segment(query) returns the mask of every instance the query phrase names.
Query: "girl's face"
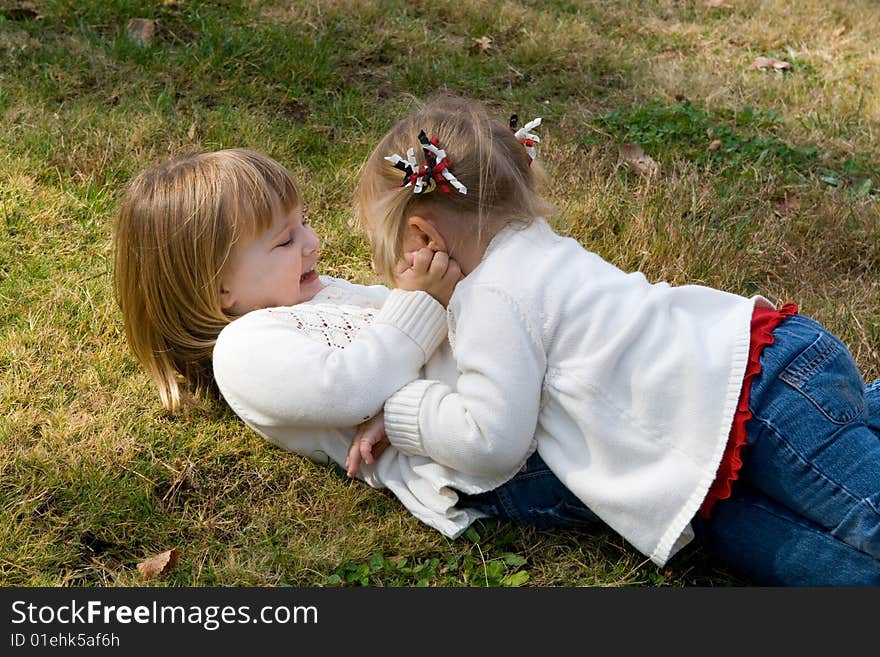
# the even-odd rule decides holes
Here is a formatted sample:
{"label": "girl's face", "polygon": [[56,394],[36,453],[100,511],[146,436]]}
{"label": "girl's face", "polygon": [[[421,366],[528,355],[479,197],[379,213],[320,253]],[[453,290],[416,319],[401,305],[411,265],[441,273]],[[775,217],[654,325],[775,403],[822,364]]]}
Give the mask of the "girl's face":
{"label": "girl's face", "polygon": [[235,245],[221,273],[221,305],[225,311],[238,315],[260,308],[295,305],[312,299],[322,287],[316,270],[319,251],[319,240],[313,228],[303,219],[302,208],[298,205],[287,214],[278,213],[269,229]]}

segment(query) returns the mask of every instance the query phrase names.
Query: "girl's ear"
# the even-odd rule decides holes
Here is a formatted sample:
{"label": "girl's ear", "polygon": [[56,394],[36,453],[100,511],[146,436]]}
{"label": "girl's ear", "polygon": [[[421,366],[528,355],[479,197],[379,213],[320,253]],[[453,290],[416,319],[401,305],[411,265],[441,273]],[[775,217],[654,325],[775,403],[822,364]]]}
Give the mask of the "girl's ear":
{"label": "girl's ear", "polygon": [[441,251],[448,252],[446,241],[434,222],[427,218],[421,215],[412,215],[406,219],[406,226],[403,241],[403,251],[408,252],[415,251],[421,248],[427,247],[435,251]]}
{"label": "girl's ear", "polygon": [[235,304],[235,299],[231,291],[221,280],[219,294],[220,292],[220,297],[221,309],[225,311],[230,311]]}

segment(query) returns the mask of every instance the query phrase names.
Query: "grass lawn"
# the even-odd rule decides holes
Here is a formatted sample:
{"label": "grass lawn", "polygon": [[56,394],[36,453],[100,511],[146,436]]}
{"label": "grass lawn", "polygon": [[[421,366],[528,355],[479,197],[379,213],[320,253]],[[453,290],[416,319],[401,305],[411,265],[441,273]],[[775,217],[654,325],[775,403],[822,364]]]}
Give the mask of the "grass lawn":
{"label": "grass lawn", "polygon": [[[613,534],[533,530],[487,520],[453,542],[418,521],[391,495],[348,480],[340,472],[271,447],[220,404],[185,417],[170,416],[127,350],[112,292],[111,224],[120,188],[133,174],[158,159],[193,148],[249,147],[266,152],[289,167],[305,192],[307,209],[323,240],[322,273],[373,283],[366,240],[348,228],[356,170],[380,135],[419,98],[444,87],[488,101],[501,116],[542,117],[540,156],[549,171],[555,227],[624,269],[642,269],[650,280],[704,284],[747,295],[761,293],[776,302],[794,301],[846,341],[868,380],[880,377],[880,46],[880,6],[870,0],[731,0],[717,8],[698,0],[476,2],[472,0],[195,1],[0,1],[0,547],[0,584],[20,586],[135,586],[143,583],[136,563],[175,547],[180,563],[150,585],[719,586],[748,584],[689,546],[660,570]],[[635,141],[659,164],[659,174],[641,177],[620,158],[619,146]],[[131,18],[157,19],[153,40],[142,44],[126,34]],[[790,69],[749,68],[759,55],[787,61]]]}

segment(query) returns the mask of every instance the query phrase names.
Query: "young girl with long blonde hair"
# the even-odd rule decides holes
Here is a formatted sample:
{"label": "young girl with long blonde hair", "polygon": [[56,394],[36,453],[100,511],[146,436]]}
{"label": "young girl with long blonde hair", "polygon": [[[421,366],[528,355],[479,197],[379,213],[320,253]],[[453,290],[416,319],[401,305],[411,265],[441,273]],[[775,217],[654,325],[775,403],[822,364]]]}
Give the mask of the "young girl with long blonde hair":
{"label": "young girl with long blonde hair", "polygon": [[866,385],[846,345],[791,304],[778,308],[762,296],[747,297],[703,286],[650,283],[641,272],[624,272],[548,226],[532,149],[538,137],[492,117],[480,103],[462,98],[435,98],[397,123],[378,144],[364,165],[358,191],[360,220],[371,235],[376,266],[391,280],[406,254],[425,248],[449,253],[464,273],[448,304],[449,338],[459,375],[453,384],[424,377],[397,390],[384,404],[384,421],[363,427],[355,439],[355,458],[387,440],[405,454],[425,457],[458,471],[499,483],[492,491],[464,496],[461,503],[519,523],[554,524],[544,508],[532,503],[541,488],[525,485],[520,469],[549,469],[571,494],[558,508],[594,514],[660,567],[696,536],[709,550],[758,584],[880,584],[880,380]]}

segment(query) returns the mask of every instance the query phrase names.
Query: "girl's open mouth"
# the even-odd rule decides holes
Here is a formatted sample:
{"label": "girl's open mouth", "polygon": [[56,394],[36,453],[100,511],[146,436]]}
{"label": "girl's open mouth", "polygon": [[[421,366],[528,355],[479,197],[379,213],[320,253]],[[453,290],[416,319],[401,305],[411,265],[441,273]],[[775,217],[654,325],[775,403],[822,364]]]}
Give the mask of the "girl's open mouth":
{"label": "girl's open mouth", "polygon": [[312,269],[302,275],[300,279],[301,284],[305,283],[309,283],[315,281],[318,277],[317,273],[315,269]]}

